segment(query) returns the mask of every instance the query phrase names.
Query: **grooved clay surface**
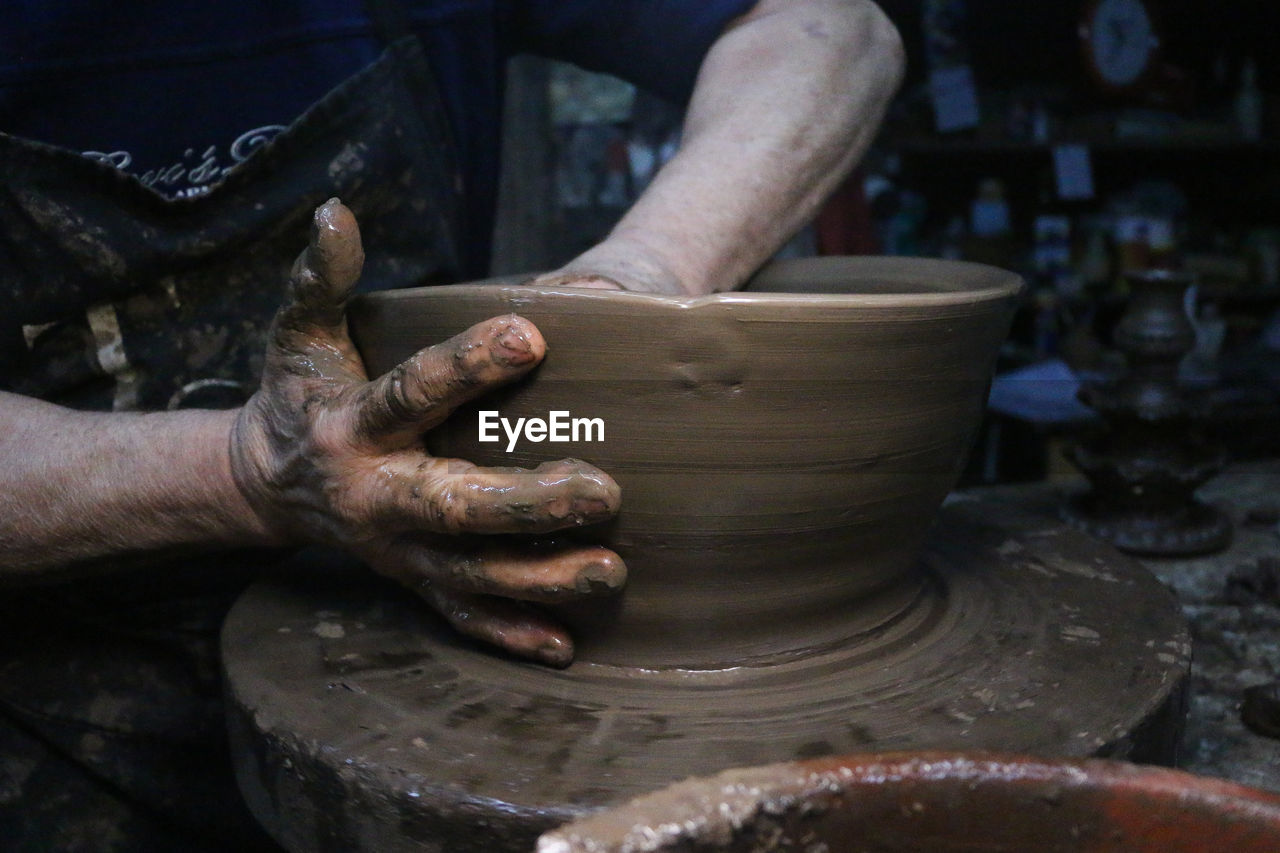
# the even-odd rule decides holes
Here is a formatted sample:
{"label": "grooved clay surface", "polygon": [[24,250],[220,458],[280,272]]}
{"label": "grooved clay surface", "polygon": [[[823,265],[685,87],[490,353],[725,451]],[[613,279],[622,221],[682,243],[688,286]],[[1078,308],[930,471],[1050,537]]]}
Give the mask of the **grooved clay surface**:
{"label": "grooved clay surface", "polygon": [[[384,372],[419,349],[490,317],[514,311],[535,323],[547,341],[547,358],[528,379],[461,409],[427,437],[432,451],[485,465],[530,467],[561,456],[585,459],[609,473],[622,488],[622,509],[615,521],[576,532],[620,552],[630,571],[627,592],[610,607],[564,609],[582,659],[621,665],[716,667],[743,664],[846,639],[854,601],[865,622],[880,622],[897,609],[932,515],[956,481],[979,423],[998,347],[1007,331],[1022,281],[1014,274],[977,264],[892,258],[816,258],[777,264],[751,283],[764,291],[681,298],[611,291],[525,287],[509,284],[424,288],[367,295],[351,306],[352,333],[372,374]],[[564,412],[568,418],[599,419],[604,440],[522,442],[479,441],[481,411],[495,411],[510,422]]]}

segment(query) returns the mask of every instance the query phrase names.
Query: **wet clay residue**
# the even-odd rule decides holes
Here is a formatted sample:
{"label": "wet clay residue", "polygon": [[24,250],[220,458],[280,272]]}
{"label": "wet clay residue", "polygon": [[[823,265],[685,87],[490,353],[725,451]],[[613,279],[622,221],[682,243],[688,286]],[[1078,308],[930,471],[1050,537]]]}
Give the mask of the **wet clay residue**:
{"label": "wet clay residue", "polygon": [[[944,507],[912,588],[889,624],[871,624],[847,642],[742,665],[700,670],[609,665],[579,660],[564,671],[515,662],[459,639],[407,592],[377,583],[356,569],[326,587],[309,570],[293,581],[258,585],[240,601],[227,620],[223,637],[229,689],[240,727],[237,754],[262,757],[241,771],[263,795],[253,810],[264,823],[298,832],[298,849],[407,851],[453,832],[450,853],[530,851],[538,834],[593,809],[614,805],[692,775],[866,750],[970,747],[1080,756],[1103,754],[1157,762],[1173,761],[1191,648],[1185,625],[1168,590],[1134,561],[1055,520],[1021,513],[1018,507],[971,498]],[[318,842],[307,816],[322,814],[332,830]]]}

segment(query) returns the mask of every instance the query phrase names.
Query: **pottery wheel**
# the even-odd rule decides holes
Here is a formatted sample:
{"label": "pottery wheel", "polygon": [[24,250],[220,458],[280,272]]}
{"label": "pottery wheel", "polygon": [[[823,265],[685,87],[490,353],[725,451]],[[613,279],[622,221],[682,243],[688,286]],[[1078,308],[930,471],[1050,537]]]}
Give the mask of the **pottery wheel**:
{"label": "pottery wheel", "polygon": [[886,624],[853,639],[756,666],[709,671],[653,670],[577,662],[564,672],[505,659],[455,637],[417,600],[353,567],[305,560],[251,588],[232,610],[222,634],[232,730],[241,787],[257,817],[292,850],[530,850],[539,832],[596,808],[618,803],[691,775],[827,754],[900,749],[987,749],[1060,756],[1107,755],[1172,764],[1182,717],[1191,641],[1172,595],[1138,563],[1055,520],[992,499],[960,496],[944,507],[918,567],[923,580],[916,601]]}

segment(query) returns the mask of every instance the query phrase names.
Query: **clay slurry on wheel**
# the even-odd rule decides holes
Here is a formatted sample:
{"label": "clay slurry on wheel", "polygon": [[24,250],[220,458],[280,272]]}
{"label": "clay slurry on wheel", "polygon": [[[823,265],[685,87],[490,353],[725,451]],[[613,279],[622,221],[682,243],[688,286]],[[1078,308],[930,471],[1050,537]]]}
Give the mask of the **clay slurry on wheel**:
{"label": "clay slurry on wheel", "polygon": [[1067,756],[1105,755],[1171,764],[1180,727],[1191,640],[1171,594],[1137,562],[1050,517],[1032,515],[1009,503],[970,498],[945,506],[917,568],[919,594],[877,626],[870,624],[843,644],[815,646],[748,666],[700,670],[578,661],[563,672],[504,659],[457,638],[411,597],[350,567],[330,575],[304,563],[297,577],[261,583],[237,603],[224,628],[223,642],[240,784],[257,817],[293,849],[400,851],[446,839],[450,851],[530,850],[538,833],[596,808],[618,803],[688,776],[828,754],[957,746]]}

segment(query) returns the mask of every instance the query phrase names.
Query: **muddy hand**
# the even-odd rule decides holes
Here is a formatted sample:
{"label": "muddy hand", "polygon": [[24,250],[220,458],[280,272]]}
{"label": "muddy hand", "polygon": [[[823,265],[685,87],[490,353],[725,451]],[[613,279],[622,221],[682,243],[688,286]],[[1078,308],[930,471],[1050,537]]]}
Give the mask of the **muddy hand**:
{"label": "muddy hand", "polygon": [[231,446],[233,474],[245,497],[282,542],[321,542],[341,546],[420,594],[462,632],[522,655],[560,666],[570,663],[574,651],[567,631],[529,605],[613,593],[625,582],[625,567],[615,553],[598,547],[546,545],[521,549],[497,534],[542,534],[603,520],[618,512],[621,493],[611,477],[583,462],[565,459],[530,470],[481,468],[458,459],[434,458],[425,452],[421,433],[441,423],[459,405],[528,372],[544,357],[545,343],[532,323],[513,315],[484,321],[446,342],[421,351],[385,375],[370,381],[347,333],[345,310],[364,261],[357,224],[349,209],[332,199],[316,211],[310,243],[293,267],[289,300],[275,318],[261,388],[238,415]]}

